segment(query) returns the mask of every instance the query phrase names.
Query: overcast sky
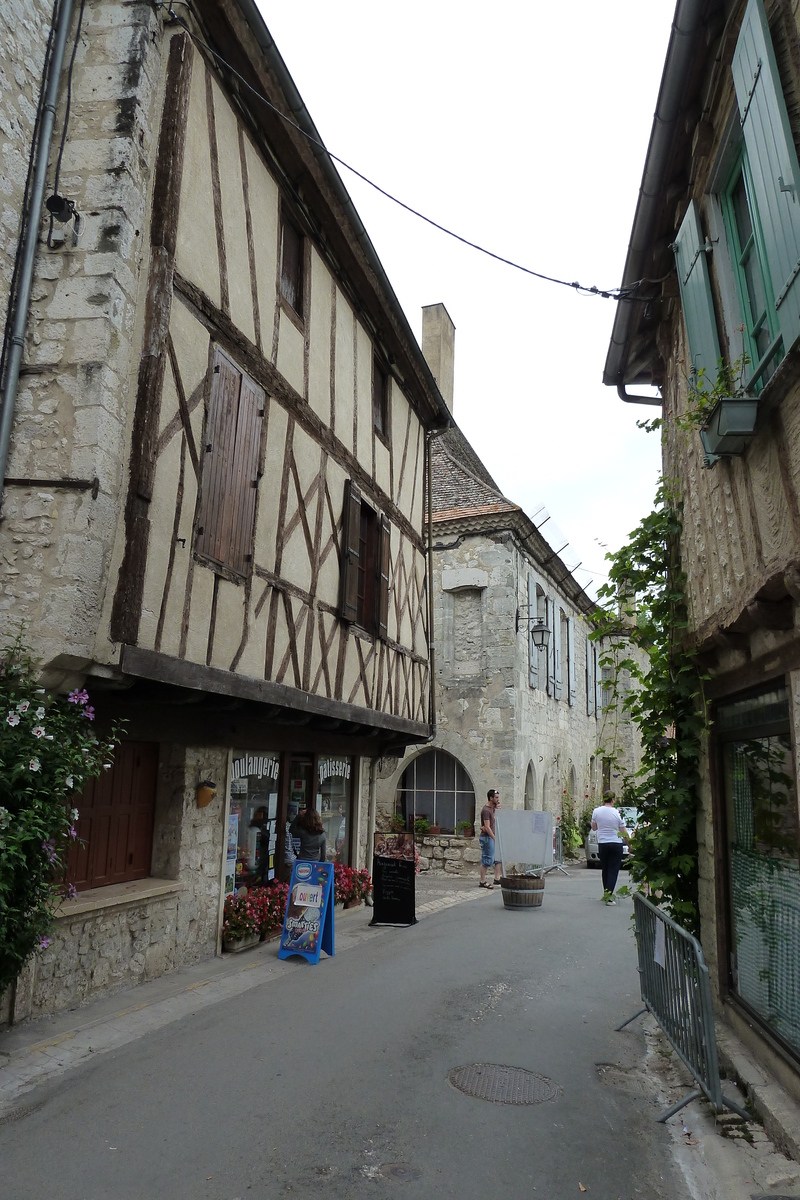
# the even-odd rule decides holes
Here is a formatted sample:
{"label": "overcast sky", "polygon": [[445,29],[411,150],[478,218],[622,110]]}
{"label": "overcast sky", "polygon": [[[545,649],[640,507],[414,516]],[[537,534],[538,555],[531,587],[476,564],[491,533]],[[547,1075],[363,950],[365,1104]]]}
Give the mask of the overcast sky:
{"label": "overcast sky", "polygon": [[[373,0],[309,0],[292,6],[259,0],[263,15],[327,148],[412,206],[473,241],[539,272],[607,289],[620,283],[674,8],[674,0],[576,0],[568,6],[539,0],[501,0],[473,9],[445,0],[406,0],[401,4],[375,4]],[[651,506],[661,457],[657,437],[635,427],[655,409],[623,404],[601,381],[616,303],[528,277],[448,238],[381,197],[347,171],[340,171],[416,335],[421,338],[421,306],[443,301],[456,325],[455,417],[505,495],[532,515],[543,504],[553,518],[541,529],[556,550],[568,537],[572,554],[602,583],[605,547],[616,548]]]}

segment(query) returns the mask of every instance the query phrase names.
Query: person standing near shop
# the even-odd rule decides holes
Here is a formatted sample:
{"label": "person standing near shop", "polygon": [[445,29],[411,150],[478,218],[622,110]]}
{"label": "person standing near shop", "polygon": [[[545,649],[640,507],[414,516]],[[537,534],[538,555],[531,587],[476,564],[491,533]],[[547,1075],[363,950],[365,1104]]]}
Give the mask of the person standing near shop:
{"label": "person standing near shop", "polygon": [[608,793],[604,798],[603,804],[593,810],[591,826],[598,836],[598,852],[602,871],[603,893],[602,900],[607,904],[615,905],[614,893],[623,857],[623,839],[629,843],[630,837],[622,817],[614,805],[615,797]]}
{"label": "person standing near shop", "polygon": [[291,835],[300,841],[300,847],[296,857],[300,860],[325,862],[327,849],[326,840],[323,823],[320,815],[315,808],[305,808],[300,811],[290,826]]}
{"label": "person standing near shop", "polygon": [[[499,883],[502,875],[502,867],[500,863],[495,863],[495,813],[500,803],[499,792],[495,789],[490,789],[487,793],[487,802],[481,810],[481,821],[479,839],[481,850],[480,877],[480,887],[492,890],[495,883]],[[494,880],[487,882],[487,871],[488,867],[494,867]]]}

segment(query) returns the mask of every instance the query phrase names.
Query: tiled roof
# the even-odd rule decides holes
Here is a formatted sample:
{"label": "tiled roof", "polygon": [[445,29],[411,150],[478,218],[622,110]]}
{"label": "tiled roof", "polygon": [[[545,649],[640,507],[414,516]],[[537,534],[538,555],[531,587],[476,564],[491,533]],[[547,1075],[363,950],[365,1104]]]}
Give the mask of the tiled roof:
{"label": "tiled roof", "polygon": [[467,509],[471,513],[476,509],[492,511],[490,506],[498,506],[496,512],[518,507],[503,496],[493,479],[461,431],[454,425],[442,435],[433,439],[431,468],[432,476],[432,505],[434,514],[446,512],[455,516]]}

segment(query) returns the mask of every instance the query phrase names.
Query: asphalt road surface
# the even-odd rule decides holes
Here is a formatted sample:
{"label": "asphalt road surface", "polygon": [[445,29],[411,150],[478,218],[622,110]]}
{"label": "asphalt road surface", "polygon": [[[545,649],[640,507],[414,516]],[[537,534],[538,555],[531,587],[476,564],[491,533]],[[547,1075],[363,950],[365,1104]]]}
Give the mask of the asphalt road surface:
{"label": "asphalt road surface", "polygon": [[[612,1027],[640,1007],[629,900],[607,909],[601,902],[598,874],[579,869],[569,878],[550,875],[541,910],[505,911],[499,892],[468,892],[471,901],[430,913],[413,928],[368,930],[369,909],[342,917],[339,925],[354,935],[344,951],[314,967],[296,958],[272,979],[163,1026],[52,1079],[24,1099],[31,1114],[0,1126],[0,1197],[4,1200],[272,1200],[288,1196],[344,1198],[556,1200],[689,1200],[685,1185],[671,1160],[669,1131],[654,1120],[660,1110],[650,1095],[609,1085],[620,1074],[597,1066],[618,1063],[635,1079],[645,1043],[638,1021],[618,1035]],[[517,1068],[545,1078],[538,1091],[552,1097],[533,1104],[499,1103],[464,1095],[447,1080],[453,1068],[471,1064]],[[253,953],[275,956],[275,943]],[[424,900],[437,893],[427,884]]]}

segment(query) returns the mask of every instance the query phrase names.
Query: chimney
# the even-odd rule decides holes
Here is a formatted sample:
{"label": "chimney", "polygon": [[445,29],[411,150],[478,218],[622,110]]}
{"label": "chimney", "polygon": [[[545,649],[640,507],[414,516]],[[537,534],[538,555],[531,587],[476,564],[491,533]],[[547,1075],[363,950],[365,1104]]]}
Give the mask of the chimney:
{"label": "chimney", "polygon": [[454,368],[454,343],[455,327],[445,307],[442,303],[422,307],[422,351],[449,411],[453,413]]}

